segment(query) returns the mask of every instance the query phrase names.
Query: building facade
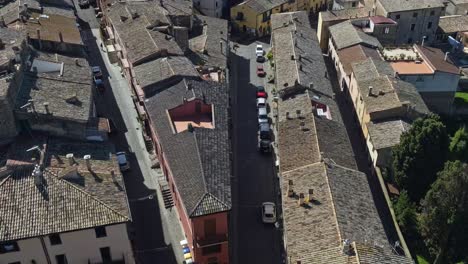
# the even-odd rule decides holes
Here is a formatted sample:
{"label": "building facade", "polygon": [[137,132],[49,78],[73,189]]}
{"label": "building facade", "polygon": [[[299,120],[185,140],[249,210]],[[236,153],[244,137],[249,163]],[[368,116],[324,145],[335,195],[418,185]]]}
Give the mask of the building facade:
{"label": "building facade", "polygon": [[424,43],[432,43],[435,39],[436,32],[439,22],[439,18],[443,13],[445,8],[441,1],[435,0],[426,0],[422,1],[416,0],[378,0],[375,5],[375,15],[383,16],[389,18],[398,23],[395,45],[405,44],[422,43],[424,38]]}

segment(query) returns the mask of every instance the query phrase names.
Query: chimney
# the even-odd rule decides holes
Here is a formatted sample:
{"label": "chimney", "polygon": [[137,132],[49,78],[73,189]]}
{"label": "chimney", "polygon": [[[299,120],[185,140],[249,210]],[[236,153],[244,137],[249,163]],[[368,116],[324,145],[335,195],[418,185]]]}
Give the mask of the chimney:
{"label": "chimney", "polygon": [[188,123],[187,128],[189,132],[193,132],[194,130],[193,125],[190,123]]}
{"label": "chimney", "polygon": [[328,73],[329,72],[325,71],[324,77],[328,79]]}
{"label": "chimney", "polygon": [[303,67],[301,63],[299,66],[299,70],[302,71],[303,69]]}
{"label": "chimney", "polygon": [[6,23],[3,15],[2,17],[1,15],[0,20],[0,27],[6,27]]}
{"label": "chimney", "polygon": [[88,170],[88,171],[92,171],[91,164],[90,159],[91,161],[91,155],[86,155],[82,158],[85,160],[86,166]]}
{"label": "chimney", "polygon": [[296,110],[297,119],[298,118],[302,117],[301,116],[301,110],[297,109],[299,110]]}
{"label": "chimney", "polygon": [[299,196],[298,205],[301,206],[304,204],[304,193],[299,193]]}
{"label": "chimney", "polygon": [[63,37],[62,32],[59,32],[59,36],[60,42],[64,42],[63,39]]}
{"label": "chimney", "polygon": [[46,113],[46,114],[50,114],[49,105],[49,103],[48,102],[44,102],[43,105],[45,109]]}
{"label": "chimney", "polygon": [[35,167],[32,173],[32,175],[34,178],[34,182],[37,187],[42,186],[43,180],[43,173],[39,165],[35,165]]}
{"label": "chimney", "polygon": [[294,55],[291,55],[291,60],[294,60],[295,59]]}
{"label": "chimney", "polygon": [[313,200],[313,189],[309,189],[308,192],[307,196],[306,197],[307,202],[309,202]]}
{"label": "chimney", "polygon": [[69,163],[69,166],[73,166],[75,163],[74,157],[73,153],[68,153],[70,154],[66,154],[66,157]]}
{"label": "chimney", "polygon": [[444,61],[447,61],[448,55],[450,52],[446,52],[445,54]]}
{"label": "chimney", "polygon": [[77,58],[75,58],[75,62],[76,66],[80,66],[79,61],[79,59]]}
{"label": "chimney", "polygon": [[312,90],[313,90],[314,85],[313,82],[310,82],[309,85],[309,89]]}
{"label": "chimney", "polygon": [[298,55],[298,60],[301,61],[302,57],[301,55]]}
{"label": "chimney", "polygon": [[288,183],[288,188],[287,193],[288,197],[292,197],[294,196],[293,181],[294,180],[289,180]]}
{"label": "chimney", "polygon": [[289,119],[287,120],[292,119],[290,117],[290,113],[288,112],[286,112],[286,119]]}
{"label": "chimney", "polygon": [[348,239],[344,239],[343,242],[343,248],[342,250],[344,254],[349,255],[351,252],[351,241]]}
{"label": "chimney", "polygon": [[421,46],[424,47],[425,39],[428,37],[424,36],[423,36]]}
{"label": "chimney", "polygon": [[394,73],[394,77],[397,78],[398,78],[398,72],[396,70]]}
{"label": "chimney", "polygon": [[221,39],[219,43],[220,43],[220,51],[222,55],[223,53],[223,42]]}
{"label": "chimney", "polygon": [[36,113],[36,111],[34,103],[34,99],[30,99],[29,98],[28,103],[30,103],[30,106],[31,112]]}
{"label": "chimney", "polygon": [[369,96],[371,96],[373,93],[373,86],[369,86],[368,95]]}

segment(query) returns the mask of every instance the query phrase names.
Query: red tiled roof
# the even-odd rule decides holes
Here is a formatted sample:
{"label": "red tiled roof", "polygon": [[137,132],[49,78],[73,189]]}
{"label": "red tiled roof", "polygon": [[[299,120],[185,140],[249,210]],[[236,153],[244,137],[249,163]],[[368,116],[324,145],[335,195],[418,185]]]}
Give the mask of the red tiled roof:
{"label": "red tiled roof", "polygon": [[395,21],[389,18],[381,16],[375,16],[368,18],[375,24],[398,24]]}

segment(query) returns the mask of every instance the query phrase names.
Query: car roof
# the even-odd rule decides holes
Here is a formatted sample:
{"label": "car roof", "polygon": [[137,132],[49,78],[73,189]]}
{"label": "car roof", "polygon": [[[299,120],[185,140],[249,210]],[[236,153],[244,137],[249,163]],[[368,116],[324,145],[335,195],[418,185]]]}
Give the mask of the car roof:
{"label": "car roof", "polygon": [[257,69],[263,69],[263,66],[261,65],[257,65]]}
{"label": "car roof", "polygon": [[273,214],[274,212],[275,204],[270,202],[266,202],[262,204],[264,205],[263,206],[265,209],[265,213],[268,213]]}
{"label": "car roof", "polygon": [[262,131],[269,131],[270,129],[269,124],[265,123],[261,123],[263,124],[260,124],[260,126],[259,130]]}
{"label": "car roof", "polygon": [[257,86],[257,90],[260,91],[265,91],[265,90],[264,86]]}
{"label": "car roof", "polygon": [[257,98],[257,102],[260,103],[266,103],[266,99],[264,98]]}
{"label": "car roof", "polygon": [[260,115],[266,115],[267,113],[267,111],[266,107],[260,107],[258,110]]}
{"label": "car roof", "polygon": [[119,164],[126,163],[127,161],[126,157],[125,155],[117,154],[117,159]]}
{"label": "car roof", "polygon": [[262,48],[264,47],[260,44],[257,44],[256,47],[258,48]]}
{"label": "car roof", "polygon": [[94,71],[100,71],[100,66],[93,66],[92,69]]}

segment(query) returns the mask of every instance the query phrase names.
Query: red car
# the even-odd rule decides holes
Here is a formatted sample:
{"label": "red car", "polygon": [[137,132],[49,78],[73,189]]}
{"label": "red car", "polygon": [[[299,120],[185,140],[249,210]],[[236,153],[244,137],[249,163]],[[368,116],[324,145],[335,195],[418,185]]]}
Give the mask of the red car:
{"label": "red car", "polygon": [[266,98],[267,96],[267,94],[264,87],[262,86],[257,86],[257,90],[256,95],[257,98]]}
{"label": "red car", "polygon": [[257,76],[262,77],[264,77],[266,74],[262,65],[258,65],[257,68],[257,72],[256,70]]}

